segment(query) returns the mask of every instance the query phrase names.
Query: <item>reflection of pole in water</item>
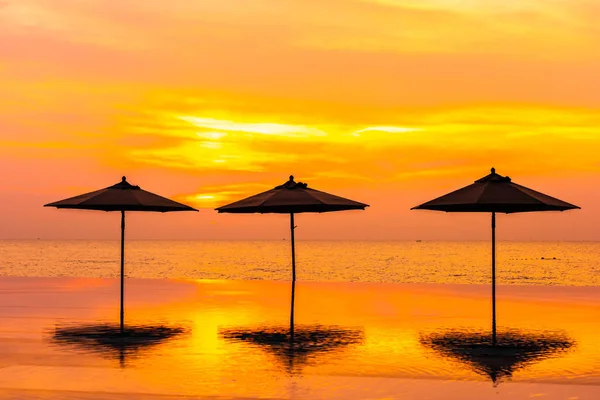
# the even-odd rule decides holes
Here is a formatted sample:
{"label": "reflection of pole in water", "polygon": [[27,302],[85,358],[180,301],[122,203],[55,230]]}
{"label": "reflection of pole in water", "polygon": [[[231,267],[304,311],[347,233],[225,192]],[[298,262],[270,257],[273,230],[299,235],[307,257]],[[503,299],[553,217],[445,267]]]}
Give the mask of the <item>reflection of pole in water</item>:
{"label": "reflection of pole in water", "polygon": [[124,331],[124,246],[125,224],[125,211],[121,211],[121,261],[120,265],[121,269],[120,270],[121,274],[120,279],[120,331],[122,334]]}
{"label": "reflection of pole in water", "polygon": [[126,365],[125,364],[125,350],[122,346],[120,349],[119,356],[120,368],[124,369]]}
{"label": "reflection of pole in water", "polygon": [[492,212],[492,262],[492,342],[493,346],[496,346],[497,339],[496,324],[496,282],[495,278],[496,262],[496,240],[495,236],[496,228],[496,213]]}
{"label": "reflection of pole in water", "polygon": [[294,232],[295,228],[294,219],[294,213],[290,213],[290,221],[291,239],[292,261],[292,283],[291,302],[290,325],[290,342],[291,350],[293,350],[294,332],[294,320],[295,286],[296,279],[295,256],[295,241]]}
{"label": "reflection of pole in water", "polygon": [[295,281],[292,281],[291,302],[290,324],[290,342],[291,350],[293,350],[294,338],[294,319],[295,297]]}

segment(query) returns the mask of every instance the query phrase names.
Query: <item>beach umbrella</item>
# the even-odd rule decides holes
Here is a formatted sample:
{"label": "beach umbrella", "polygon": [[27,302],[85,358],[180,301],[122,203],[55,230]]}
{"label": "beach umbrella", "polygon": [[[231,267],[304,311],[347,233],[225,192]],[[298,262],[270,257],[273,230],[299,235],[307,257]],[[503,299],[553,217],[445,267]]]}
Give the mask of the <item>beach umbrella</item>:
{"label": "beach umbrella", "polygon": [[290,327],[293,337],[293,326],[295,285],[296,277],[294,231],[296,227],[294,221],[294,214],[310,212],[319,213],[349,210],[363,210],[369,205],[310,188],[304,183],[294,181],[294,177],[290,176],[287,182],[272,189],[215,209],[220,213],[277,213],[290,215],[291,246],[292,258],[292,307],[290,319]]}
{"label": "beach umbrella", "polygon": [[122,181],[114,185],[95,191],[51,203],[44,205],[47,207],[55,207],[61,209],[76,209],[110,211],[121,211],[121,278],[120,282],[121,286],[120,305],[120,328],[123,332],[124,322],[124,243],[125,221],[125,212],[130,211],[163,212],[188,211],[197,211],[196,209],[150,192],[143,190],[138,186],[128,183],[126,177],[122,177]]}
{"label": "beach umbrella", "polygon": [[411,209],[418,209],[451,212],[484,212],[491,213],[492,242],[492,342],[496,344],[496,316],[495,293],[495,275],[496,265],[495,258],[496,254],[495,245],[496,213],[511,213],[545,211],[562,211],[581,208],[571,204],[512,182],[508,176],[500,176],[493,167],[490,174],[476,181],[472,184],[415,207]]}

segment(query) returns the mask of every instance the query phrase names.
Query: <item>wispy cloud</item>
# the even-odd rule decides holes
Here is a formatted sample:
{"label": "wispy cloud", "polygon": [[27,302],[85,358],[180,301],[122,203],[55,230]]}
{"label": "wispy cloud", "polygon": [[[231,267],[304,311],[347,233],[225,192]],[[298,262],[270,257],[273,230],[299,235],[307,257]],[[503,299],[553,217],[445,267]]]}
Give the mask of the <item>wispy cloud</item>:
{"label": "wispy cloud", "polygon": [[[253,134],[272,135],[276,135],[292,137],[313,137],[326,136],[326,133],[318,129],[311,127],[299,125],[291,125],[275,123],[244,123],[226,120],[222,120],[211,118],[206,118],[190,116],[181,116],[179,118],[192,124],[197,127],[207,129],[211,131],[240,132]],[[200,132],[199,137],[207,133]],[[214,136],[215,132],[207,132]]]}

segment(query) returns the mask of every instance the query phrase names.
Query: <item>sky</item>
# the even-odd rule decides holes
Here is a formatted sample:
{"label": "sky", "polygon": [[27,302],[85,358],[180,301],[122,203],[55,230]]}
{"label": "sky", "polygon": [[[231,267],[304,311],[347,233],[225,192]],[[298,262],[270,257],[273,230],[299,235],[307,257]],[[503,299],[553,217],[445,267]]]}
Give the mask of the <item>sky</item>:
{"label": "sky", "polygon": [[42,208],[42,204],[112,185],[125,175],[131,183],[201,209],[199,213],[132,214],[128,221],[128,239],[281,239],[288,236],[289,223],[283,215],[218,215],[212,208],[282,184],[291,174],[311,187],[370,204],[366,211],[297,216],[297,239],[366,240],[488,240],[489,215],[410,211],[411,207],[470,183],[488,173],[491,167],[521,184],[583,207],[581,211],[498,216],[499,240],[600,240],[600,24],[600,2],[593,0],[239,0],[119,0],[0,0],[0,170],[0,238],[37,239],[118,239],[119,214]]}

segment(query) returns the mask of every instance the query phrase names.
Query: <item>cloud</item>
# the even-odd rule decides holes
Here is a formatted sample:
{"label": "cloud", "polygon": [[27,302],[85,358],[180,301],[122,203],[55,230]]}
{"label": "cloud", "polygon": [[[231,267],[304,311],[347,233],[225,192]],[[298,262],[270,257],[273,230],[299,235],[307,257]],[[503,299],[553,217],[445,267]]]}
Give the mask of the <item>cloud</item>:
{"label": "cloud", "polygon": [[[313,127],[275,123],[257,122],[243,123],[233,121],[202,117],[186,116],[179,116],[180,119],[190,123],[197,127],[206,129],[210,131],[208,137],[222,136],[212,131],[239,132],[253,134],[270,135],[274,135],[300,138],[326,136],[326,133]],[[198,136],[205,137],[207,132],[200,132]]]}
{"label": "cloud", "polygon": [[[515,106],[476,106],[440,110],[423,109],[406,117],[407,125],[387,125],[362,127],[350,124],[311,127],[306,116],[299,115],[286,121],[269,123],[268,135],[263,132],[264,123],[255,123],[257,116],[232,113],[225,119],[200,117],[183,121],[171,109],[161,116],[160,110],[148,111],[146,115],[155,115],[154,120],[146,122],[144,129],[137,129],[135,125],[122,127],[124,131],[130,130],[131,140],[153,131],[153,141],[123,149],[123,157],[133,165],[189,172],[201,177],[211,177],[222,182],[188,195],[184,198],[200,206],[226,202],[257,192],[257,187],[232,186],[236,182],[276,182],[291,173],[332,187],[362,185],[379,187],[423,180],[435,181],[441,177],[474,177],[495,165],[518,172],[545,175],[555,174],[598,173],[595,150],[600,143],[600,122],[593,110]],[[298,127],[313,128],[320,133],[314,137],[288,133],[299,131]],[[277,121],[279,117],[274,113],[268,120]]]}

